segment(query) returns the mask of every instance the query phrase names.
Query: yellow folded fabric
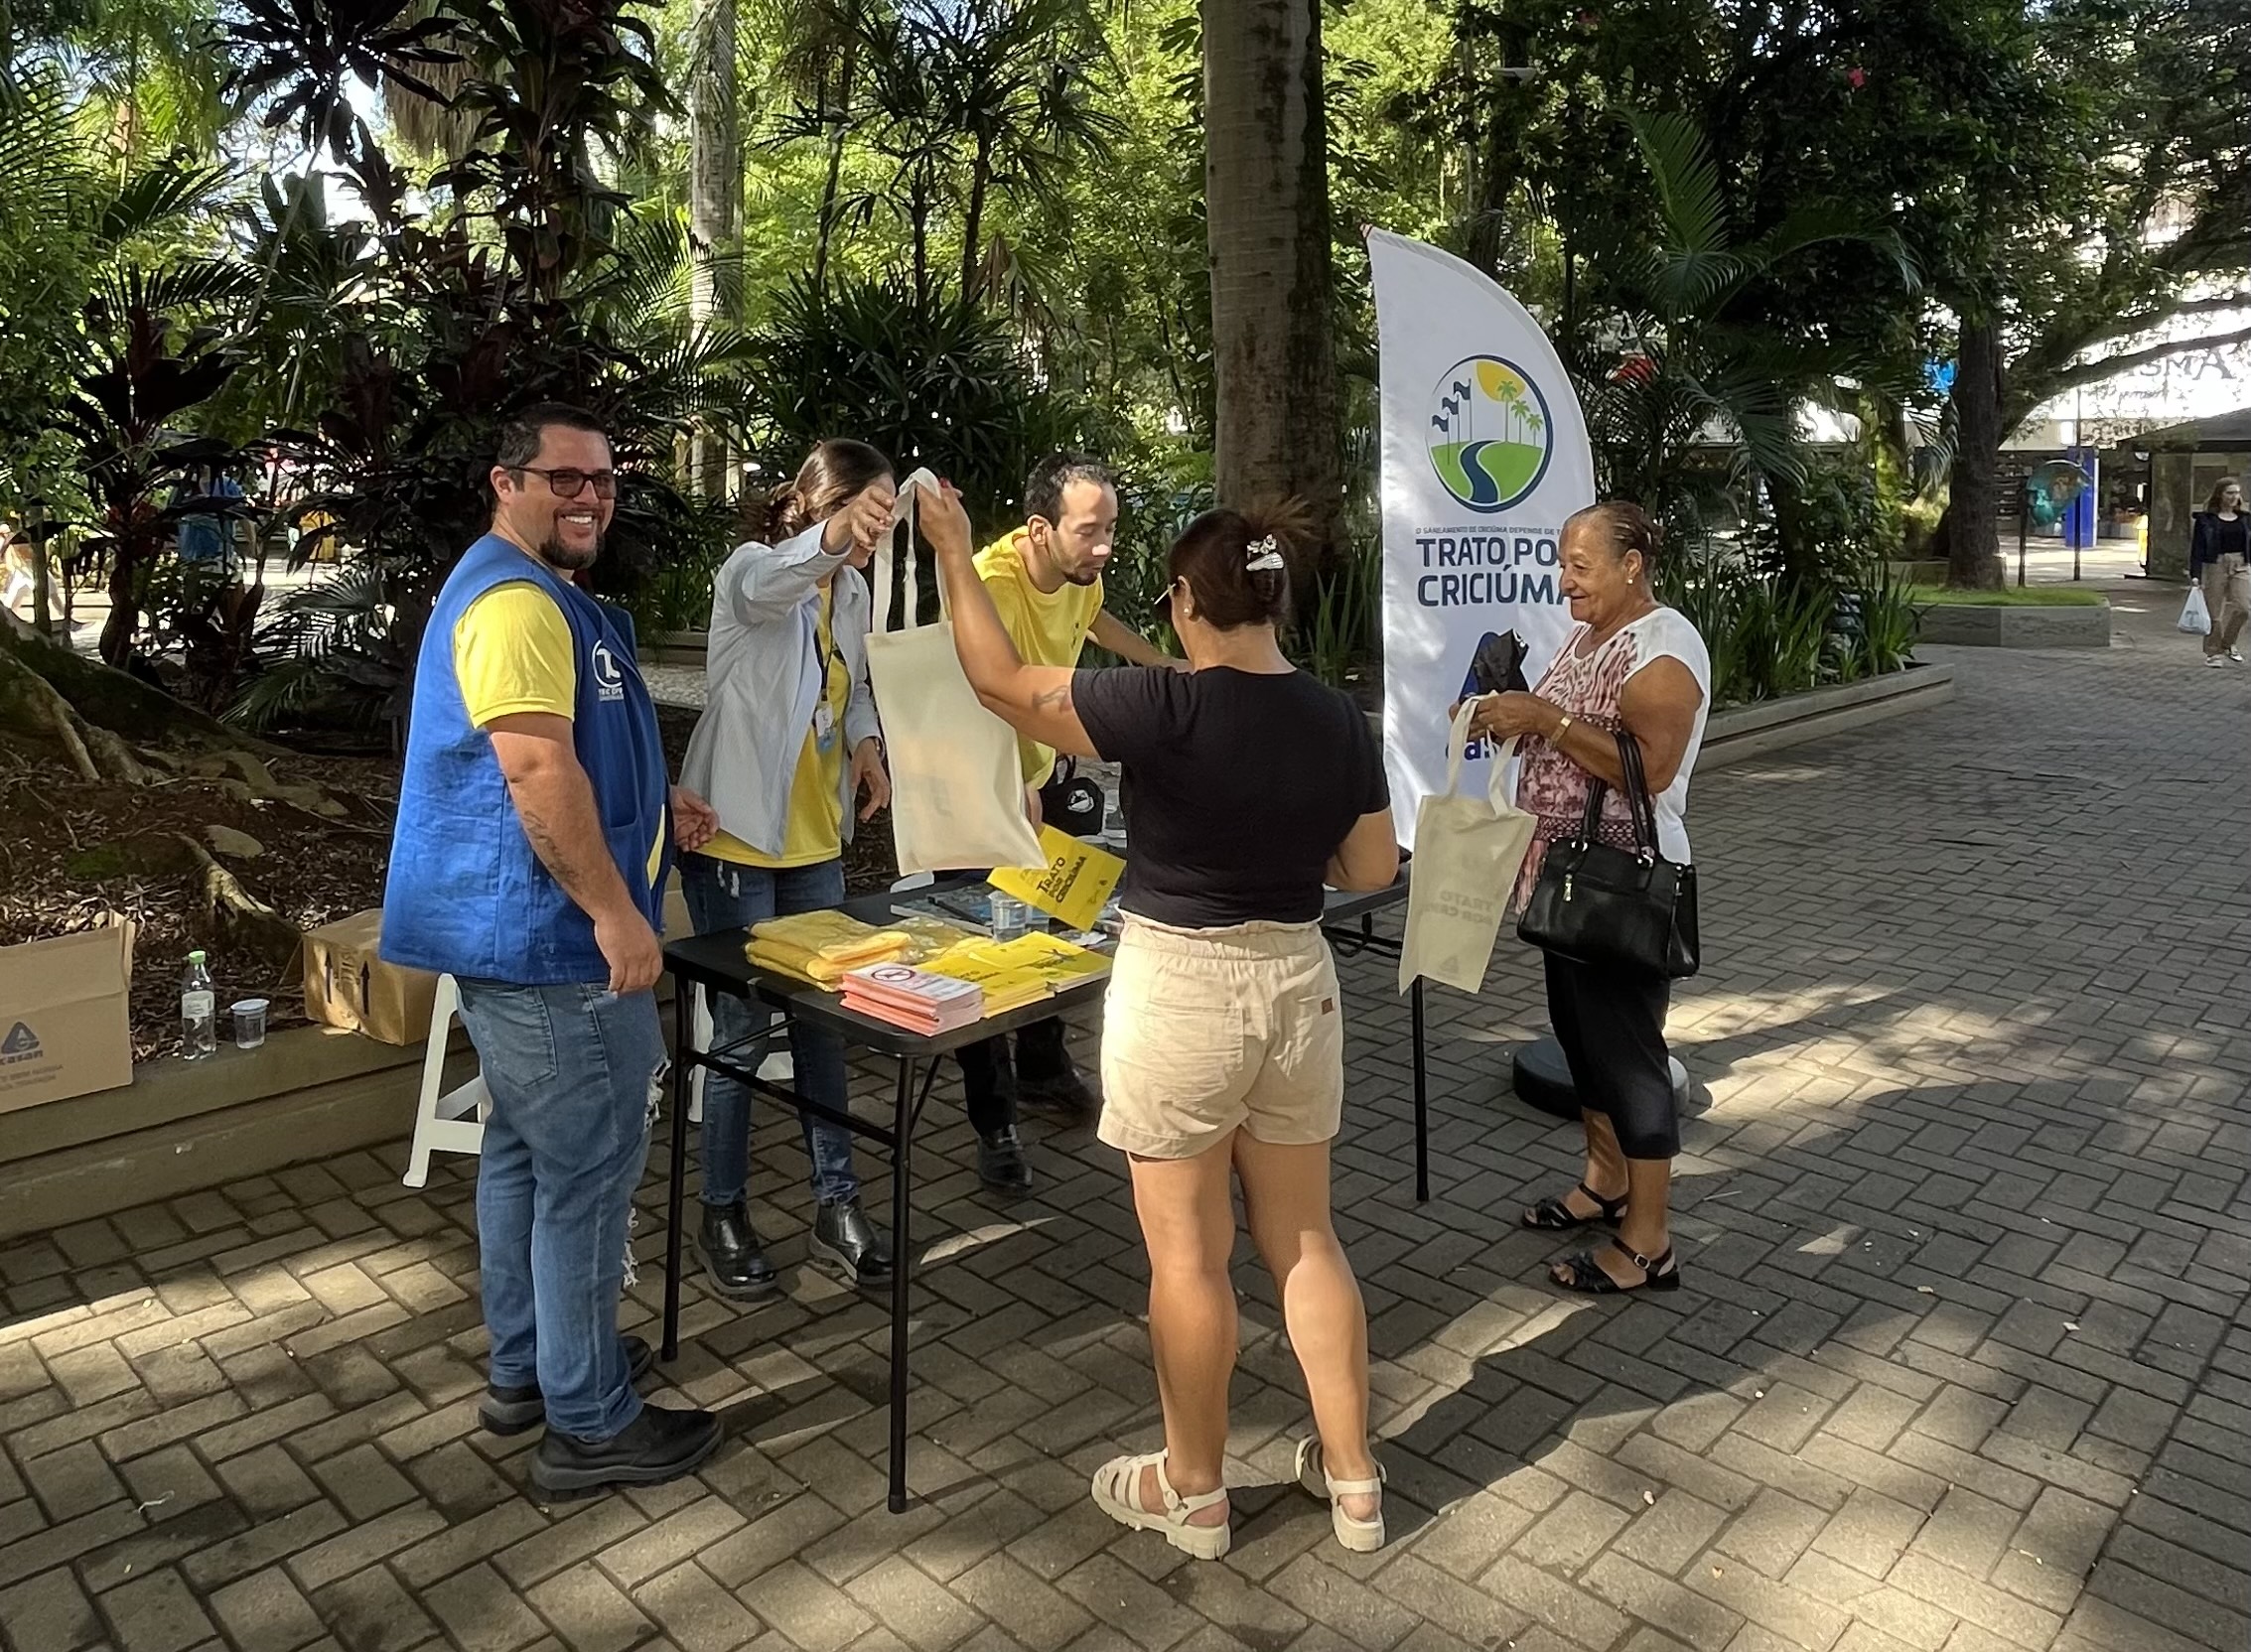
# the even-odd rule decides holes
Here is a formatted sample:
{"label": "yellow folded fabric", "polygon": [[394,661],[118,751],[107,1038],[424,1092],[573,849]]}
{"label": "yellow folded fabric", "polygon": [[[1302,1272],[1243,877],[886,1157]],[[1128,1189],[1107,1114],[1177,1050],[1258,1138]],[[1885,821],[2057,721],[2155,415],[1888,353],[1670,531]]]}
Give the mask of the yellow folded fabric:
{"label": "yellow folded fabric", "polygon": [[780,949],[764,947],[754,940],[746,948],[746,960],[757,968],[816,986],[822,985],[807,972],[805,965],[809,955],[799,948]]}
{"label": "yellow folded fabric", "polygon": [[902,959],[914,945],[912,937],[898,929],[878,929],[835,909],[826,909],[769,919],[753,927],[745,955],[751,962],[831,988],[851,969]]}
{"label": "yellow folded fabric", "polygon": [[835,988],[849,970],[876,963],[900,961],[906,951],[905,945],[863,948],[851,956],[841,958],[786,943],[772,943],[756,938],[746,946],[746,959],[759,967],[774,970],[825,988]]}

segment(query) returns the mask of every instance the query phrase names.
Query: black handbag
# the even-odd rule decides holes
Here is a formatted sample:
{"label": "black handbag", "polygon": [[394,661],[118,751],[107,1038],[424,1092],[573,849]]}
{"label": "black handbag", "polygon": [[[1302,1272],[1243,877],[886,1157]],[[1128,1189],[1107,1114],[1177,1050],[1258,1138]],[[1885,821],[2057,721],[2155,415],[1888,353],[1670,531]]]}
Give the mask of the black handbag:
{"label": "black handbag", "polygon": [[1621,730],[1617,738],[1632,822],[1633,850],[1601,842],[1598,829],[1609,786],[1599,777],[1591,781],[1581,835],[1550,845],[1519,922],[1518,935],[1530,944],[1582,963],[1630,969],[1677,979],[1695,975],[1701,963],[1694,868],[1666,861],[1658,851],[1654,810],[1643,773],[1638,741]]}

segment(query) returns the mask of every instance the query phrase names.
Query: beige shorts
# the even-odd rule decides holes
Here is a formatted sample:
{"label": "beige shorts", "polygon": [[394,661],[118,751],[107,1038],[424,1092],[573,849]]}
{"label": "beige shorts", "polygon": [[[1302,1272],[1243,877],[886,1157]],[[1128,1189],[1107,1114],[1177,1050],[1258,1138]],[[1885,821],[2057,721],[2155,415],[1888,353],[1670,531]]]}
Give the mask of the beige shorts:
{"label": "beige shorts", "polygon": [[1253,923],[1221,929],[1183,930],[1131,917],[1118,949],[1105,1001],[1101,1068],[1104,1099],[1097,1135],[1109,1146],[1149,1159],[1196,1157],[1239,1127],[1264,1144],[1299,1145],[1329,1141],[1338,1130],[1343,1089],[1341,1004],[1333,958],[1317,924]]}

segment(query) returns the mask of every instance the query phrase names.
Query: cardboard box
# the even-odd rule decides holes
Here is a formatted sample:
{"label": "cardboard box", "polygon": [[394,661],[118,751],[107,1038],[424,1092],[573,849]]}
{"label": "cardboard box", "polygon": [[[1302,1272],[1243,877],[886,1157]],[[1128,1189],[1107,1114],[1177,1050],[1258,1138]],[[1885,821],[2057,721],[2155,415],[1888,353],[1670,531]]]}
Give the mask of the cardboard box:
{"label": "cardboard box", "polygon": [[428,1036],[437,983],[436,974],[386,963],[378,955],[382,909],[373,908],[308,931],[302,949],[306,1015],[317,1024],[354,1031],[378,1041],[399,1045],[419,1043]]}
{"label": "cardboard box", "polygon": [[[388,963],[378,957],[382,909],[373,908],[307,932],[302,947],[303,977],[307,1018],[318,1024],[352,1031],[388,1044],[411,1045],[427,1038],[434,1004],[437,975]],[[675,940],[694,932],[676,874],[665,894],[662,935]]]}
{"label": "cardboard box", "polygon": [[132,1081],[129,994],[134,924],[120,921],[94,930],[0,949],[0,1113],[126,1085]]}

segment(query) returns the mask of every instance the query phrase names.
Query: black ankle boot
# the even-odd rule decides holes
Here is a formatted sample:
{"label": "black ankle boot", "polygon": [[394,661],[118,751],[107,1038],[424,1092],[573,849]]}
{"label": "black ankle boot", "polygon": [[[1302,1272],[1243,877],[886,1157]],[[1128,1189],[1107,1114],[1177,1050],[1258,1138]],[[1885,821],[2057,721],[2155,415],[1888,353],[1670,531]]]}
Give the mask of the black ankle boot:
{"label": "black ankle boot", "polygon": [[978,1138],[977,1167],[980,1179],[986,1188],[1000,1193],[1021,1194],[1030,1192],[1034,1179],[1024,1158],[1019,1134],[1014,1126],[1007,1126]]}
{"label": "black ankle boot", "polygon": [[1059,1070],[1041,1074],[1020,1070],[1016,1087],[1023,1107],[1052,1115],[1068,1124],[1083,1124],[1093,1121],[1101,1112],[1100,1098],[1077,1070],[1066,1061]]}
{"label": "black ankle boot", "polygon": [[766,1259],[749,1219],[745,1202],[738,1201],[728,1206],[705,1205],[697,1246],[713,1288],[724,1297],[742,1302],[773,1297],[780,1289],[774,1268]]}
{"label": "black ankle boot", "polygon": [[819,1205],[809,1248],[812,1256],[853,1285],[862,1287],[888,1282],[893,1274],[890,1241],[871,1221],[856,1198]]}

